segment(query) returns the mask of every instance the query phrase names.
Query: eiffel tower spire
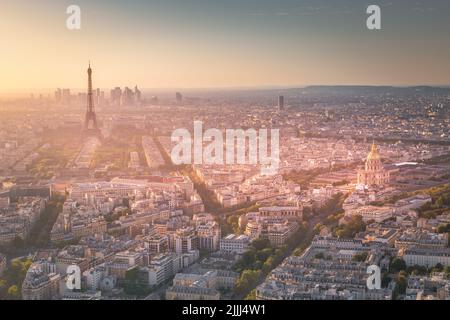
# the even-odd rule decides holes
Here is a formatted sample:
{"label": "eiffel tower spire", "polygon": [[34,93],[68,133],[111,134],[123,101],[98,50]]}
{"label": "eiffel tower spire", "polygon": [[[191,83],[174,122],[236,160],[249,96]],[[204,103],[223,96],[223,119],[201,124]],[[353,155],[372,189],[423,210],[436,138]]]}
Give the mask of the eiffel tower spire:
{"label": "eiffel tower spire", "polygon": [[85,118],[85,122],[84,129],[87,130],[91,130],[93,129],[97,131],[98,130],[96,117],[93,99],[92,82],[92,70],[90,64],[90,60],[89,62],[89,66],[87,71],[88,75],[88,82],[87,103],[87,108]]}

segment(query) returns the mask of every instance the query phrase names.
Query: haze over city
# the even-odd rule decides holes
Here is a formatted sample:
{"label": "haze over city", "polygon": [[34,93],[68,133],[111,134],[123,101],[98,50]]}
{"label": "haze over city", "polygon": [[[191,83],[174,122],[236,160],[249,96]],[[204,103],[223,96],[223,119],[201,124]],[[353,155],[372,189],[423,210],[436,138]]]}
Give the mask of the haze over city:
{"label": "haze over city", "polygon": [[80,65],[85,65],[89,59],[96,64],[98,86],[105,88],[121,85],[125,79],[144,88],[201,88],[222,87],[301,86],[317,84],[424,85],[450,85],[450,76],[448,31],[450,27],[450,3],[444,0],[422,1],[377,1],[381,8],[382,30],[371,32],[365,26],[367,1],[340,0],[336,1],[289,0],[207,1],[154,0],[150,1],[76,1],[81,9],[81,30],[70,31],[66,27],[66,8],[72,3],[68,1],[44,1],[6,0],[2,2],[2,18],[0,22],[0,34],[3,44],[0,54],[0,86],[2,94],[20,93],[58,87],[83,88],[84,84],[78,76]]}
{"label": "haze over city", "polygon": [[[127,301],[135,312],[133,301],[144,300],[147,310],[162,311],[168,317],[213,317],[276,316],[289,307],[305,312],[300,300],[450,300],[450,42],[450,3],[446,1],[378,1],[378,5],[357,0],[229,0],[225,1],[179,0],[131,1],[108,0],[50,1],[2,0],[0,26],[0,145],[0,305],[5,300],[61,300],[85,300],[79,311],[83,317],[93,300]],[[319,305],[337,314],[339,302],[331,308]]]}

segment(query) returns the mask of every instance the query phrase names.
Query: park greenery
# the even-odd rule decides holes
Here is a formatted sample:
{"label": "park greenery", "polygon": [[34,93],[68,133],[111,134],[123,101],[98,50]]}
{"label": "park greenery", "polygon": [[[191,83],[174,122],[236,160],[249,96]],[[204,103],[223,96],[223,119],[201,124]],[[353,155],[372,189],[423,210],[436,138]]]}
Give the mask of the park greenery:
{"label": "park greenery", "polygon": [[[310,239],[306,237],[306,226],[302,225],[290,238],[285,245],[278,247],[273,247],[268,239],[255,239],[251,244],[249,250],[244,253],[241,258],[237,261],[233,267],[233,270],[241,274],[237,282],[234,293],[236,297],[245,297],[266,277],[268,273],[282,262],[285,258],[291,254],[294,249],[301,245],[305,241]],[[251,295],[247,297],[251,299]]]}
{"label": "park greenery", "polygon": [[74,137],[79,135],[79,130],[72,130],[68,129],[63,131],[59,130],[47,129],[42,135],[43,144],[47,146],[36,150],[38,157],[27,168],[28,172],[39,178],[46,179],[53,177],[55,170],[65,167],[75,156],[79,151],[80,147],[80,143],[79,139],[74,139]]}
{"label": "park greenery", "polygon": [[347,185],[351,182],[350,181],[345,179],[340,181],[334,182],[333,181],[332,186],[336,187],[339,186]]}
{"label": "park greenery", "polygon": [[395,280],[396,286],[393,295],[396,296],[399,294],[405,294],[407,285],[407,276],[406,271],[401,271],[396,275]]}
{"label": "park greenery", "polygon": [[429,159],[423,160],[420,162],[431,165],[448,164],[450,163],[450,153],[443,155],[434,157]]}
{"label": "park greenery", "polygon": [[323,206],[316,210],[316,213],[323,215],[327,214],[328,215],[337,215],[342,214],[344,213],[343,206],[342,208],[344,202],[348,195],[346,194],[340,193],[336,193],[338,194],[333,195]]}
{"label": "park greenery", "polygon": [[108,166],[110,171],[127,169],[130,158],[130,153],[134,151],[138,153],[141,164],[147,163],[143,152],[142,143],[142,136],[146,134],[144,130],[137,130],[135,127],[123,126],[114,131],[113,135],[105,139],[99,147],[95,151],[92,164],[96,167]]}
{"label": "park greenery", "polygon": [[233,212],[224,218],[223,223],[221,223],[221,233],[224,237],[225,236],[232,233],[237,234],[243,234],[245,230],[239,226],[239,218],[244,215],[250,212],[255,212],[259,210],[260,205],[254,204],[256,205],[252,205],[245,208],[239,209]]}
{"label": "park greenery", "polygon": [[354,238],[355,235],[360,232],[365,230],[365,225],[360,215],[356,215],[352,217],[351,217],[349,222],[343,225],[338,226],[333,229],[333,235],[339,238],[350,239]]}
{"label": "park greenery", "polygon": [[49,179],[53,177],[55,171],[59,168],[64,167],[70,158],[74,154],[72,149],[68,146],[64,146],[62,150],[56,151],[54,147],[44,150],[39,151],[39,155],[37,159],[27,168],[28,172],[34,175],[35,177],[43,179]]}
{"label": "park greenery", "polygon": [[46,207],[44,211],[41,215],[39,219],[35,224],[31,230],[28,238],[26,241],[25,245],[40,248],[45,247],[49,244],[50,240],[50,236],[51,230],[58,217],[59,214],[62,210],[65,199],[65,195],[54,193],[50,198],[46,205]]}
{"label": "park greenery", "polygon": [[21,300],[21,289],[22,283],[25,278],[27,272],[32,263],[31,259],[27,258],[19,258],[11,260],[8,265],[3,275],[0,279],[0,300]]}
{"label": "park greenery", "polygon": [[332,258],[331,256],[327,255],[323,252],[319,252],[315,254],[314,258],[318,260],[331,260]]}
{"label": "park greenery", "polygon": [[450,279],[450,266],[445,267],[439,263],[433,267],[428,268],[424,266],[415,265],[413,266],[407,266],[405,261],[400,257],[393,257],[390,262],[389,268],[389,272],[383,273],[383,277],[382,282],[384,287],[393,279],[396,285],[394,292],[395,297],[401,294],[405,294],[406,289],[407,285],[407,280],[409,276],[428,276],[434,273],[439,272],[443,272],[446,279]]}
{"label": "park greenery", "polygon": [[[318,168],[307,170],[293,170],[290,172],[283,175],[283,178],[288,181],[292,181],[298,184],[303,189],[308,188],[311,182],[319,176],[326,173],[334,172],[346,169],[355,168],[361,163],[359,162],[354,162],[354,163],[338,165],[331,166],[327,168]],[[344,185],[348,183],[345,179],[337,182],[336,186]]]}
{"label": "park greenery", "polygon": [[379,206],[383,206],[389,204],[393,204],[399,200],[407,198],[415,195],[422,194],[426,194],[430,195],[432,199],[431,203],[427,203],[422,206],[419,210],[419,216],[425,218],[433,218],[449,209],[450,203],[450,184],[445,184],[439,186],[423,189],[411,192],[403,192],[395,195],[383,201],[376,201],[369,203],[372,205]]}
{"label": "park greenery", "polygon": [[201,198],[204,204],[206,211],[214,213],[218,211],[222,207],[216,196],[212,190],[208,189],[206,185],[196,173],[191,166],[186,165],[184,166],[180,166],[179,170],[181,174],[190,178],[194,185],[195,190],[197,191]]}
{"label": "park greenery", "polygon": [[389,271],[392,273],[397,273],[401,271],[405,271],[407,268],[405,261],[402,258],[396,257],[392,259],[391,263],[390,261]]}
{"label": "park greenery", "polygon": [[145,281],[142,281],[142,277],[140,275],[139,269],[140,268],[136,267],[126,272],[125,277],[123,284],[124,292],[129,295],[141,296],[145,296],[149,294],[151,292],[151,288],[147,285]]}
{"label": "park greenery", "polygon": [[243,230],[239,227],[239,216],[237,215],[231,215],[223,219],[225,220],[220,224],[221,228],[221,235],[226,236],[229,234],[242,234]]}
{"label": "park greenery", "polygon": [[27,239],[25,240],[19,237],[14,238],[12,242],[6,245],[0,245],[0,252],[14,255],[27,253],[29,248],[42,248],[47,246],[50,241],[50,232],[59,214],[62,210],[62,206],[65,200],[65,195],[54,193],[49,199],[43,212],[38,220],[31,229]]}
{"label": "park greenery", "polygon": [[234,214],[239,215],[245,213],[245,210],[253,208],[256,208],[256,201],[245,202],[238,205],[233,206],[224,208],[218,200],[216,195],[213,191],[209,189],[203,181],[192,168],[192,166],[188,165],[181,165],[177,167],[178,173],[184,176],[188,176],[194,184],[194,187],[200,196],[205,206],[206,211],[217,215],[221,214],[232,215]]}
{"label": "park greenery", "polygon": [[165,163],[166,170],[167,169],[175,169],[177,166],[174,165],[170,156],[164,148],[161,143],[157,136],[153,136],[153,140],[159,151]]}
{"label": "park greenery", "polygon": [[105,215],[104,216],[106,222],[110,223],[114,221],[119,220],[122,216],[126,216],[130,214],[131,214],[131,210],[127,207],[121,207],[117,209],[119,210],[114,210],[111,212]]}
{"label": "park greenery", "polygon": [[447,210],[450,205],[450,184],[444,184],[439,186],[423,189],[411,192],[402,192],[398,194],[394,195],[383,201],[375,201],[370,203],[371,205],[378,206],[382,206],[390,204],[393,204],[398,201],[415,195],[422,194],[427,194],[431,196],[432,202],[426,204],[419,209],[420,216],[427,218],[433,218],[437,215]]}
{"label": "park greenery", "polygon": [[387,205],[393,204],[400,200],[407,198],[413,194],[406,192],[400,192],[400,193],[393,195],[384,200],[373,201],[369,203],[371,204],[369,205],[381,207]]}
{"label": "park greenery", "polygon": [[450,184],[446,184],[444,185],[435,187],[424,190],[419,193],[425,193],[430,195],[432,199],[431,204],[430,202],[423,205],[419,210],[419,216],[425,218],[434,218],[439,215],[448,210],[450,205]]}
{"label": "park greenery", "polygon": [[368,256],[368,252],[365,251],[360,253],[355,254],[352,258],[353,261],[358,262],[362,262],[366,261],[366,260]]}

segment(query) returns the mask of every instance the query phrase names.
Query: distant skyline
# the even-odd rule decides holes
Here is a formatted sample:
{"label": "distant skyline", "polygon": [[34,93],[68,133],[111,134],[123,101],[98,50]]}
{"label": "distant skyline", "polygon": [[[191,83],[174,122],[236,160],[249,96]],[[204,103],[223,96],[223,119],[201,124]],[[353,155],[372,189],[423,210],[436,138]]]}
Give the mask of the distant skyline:
{"label": "distant skyline", "polygon": [[[311,85],[392,85],[396,86],[435,85],[450,86],[450,1],[444,0],[332,0],[229,0],[223,1],[201,0],[102,0],[52,1],[2,0],[2,17],[0,21],[0,36],[3,44],[0,53],[0,94],[25,93],[29,91],[48,91],[58,87],[86,88],[88,60],[92,62],[94,87],[109,88],[120,86],[160,89],[299,87]],[[365,27],[366,9],[369,4],[379,4],[382,11],[382,31],[370,31]],[[74,3],[81,7],[82,27],[80,31],[69,31],[66,27],[66,7]]]}

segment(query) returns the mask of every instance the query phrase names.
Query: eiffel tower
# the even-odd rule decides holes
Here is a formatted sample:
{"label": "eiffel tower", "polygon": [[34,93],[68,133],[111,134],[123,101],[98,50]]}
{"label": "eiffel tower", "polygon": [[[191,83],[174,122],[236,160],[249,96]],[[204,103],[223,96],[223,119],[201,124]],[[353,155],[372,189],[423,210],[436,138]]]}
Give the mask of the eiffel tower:
{"label": "eiffel tower", "polygon": [[89,67],[87,71],[88,75],[88,83],[87,104],[87,108],[85,117],[85,121],[83,129],[83,138],[90,136],[96,136],[101,139],[101,133],[99,128],[98,128],[96,116],[93,99],[92,84],[92,70],[89,62]]}

